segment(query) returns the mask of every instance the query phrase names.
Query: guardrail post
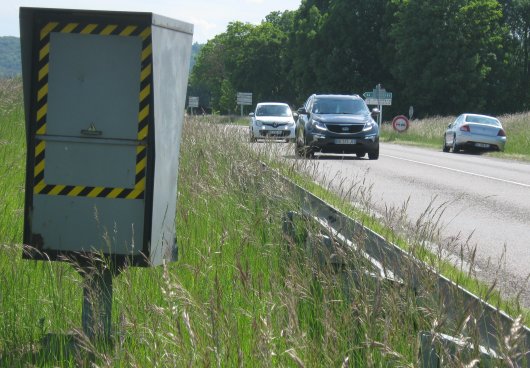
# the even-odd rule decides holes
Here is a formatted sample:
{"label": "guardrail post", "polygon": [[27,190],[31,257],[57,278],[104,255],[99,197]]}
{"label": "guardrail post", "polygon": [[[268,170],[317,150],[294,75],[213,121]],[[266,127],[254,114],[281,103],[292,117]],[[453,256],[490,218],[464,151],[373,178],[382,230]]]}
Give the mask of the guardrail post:
{"label": "guardrail post", "polygon": [[422,368],[434,368],[448,366],[463,365],[467,364],[471,366],[473,362],[478,363],[481,368],[492,367],[497,367],[500,363],[496,352],[490,349],[480,345],[475,345],[466,340],[439,333],[434,333],[423,331],[419,333],[420,343],[420,363]]}
{"label": "guardrail post", "polygon": [[440,367],[439,363],[439,358],[435,348],[432,342],[432,335],[427,332],[420,332],[420,367],[425,368],[436,368]]}
{"label": "guardrail post", "polygon": [[295,240],[295,236],[296,234],[294,224],[294,217],[296,216],[296,212],[290,211],[289,211],[283,216],[283,220],[282,229],[285,236],[293,241]]}

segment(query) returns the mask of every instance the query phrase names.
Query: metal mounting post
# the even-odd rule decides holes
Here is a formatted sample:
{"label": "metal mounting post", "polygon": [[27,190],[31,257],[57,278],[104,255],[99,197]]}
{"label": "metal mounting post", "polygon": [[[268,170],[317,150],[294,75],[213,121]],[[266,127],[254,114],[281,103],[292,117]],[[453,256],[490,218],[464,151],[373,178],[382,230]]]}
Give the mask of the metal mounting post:
{"label": "metal mounting post", "polygon": [[111,335],[112,288],[112,280],[113,276],[111,270],[105,267],[94,267],[96,268],[85,269],[83,275],[83,296],[82,319],[82,328],[87,337],[92,341],[110,341]]}

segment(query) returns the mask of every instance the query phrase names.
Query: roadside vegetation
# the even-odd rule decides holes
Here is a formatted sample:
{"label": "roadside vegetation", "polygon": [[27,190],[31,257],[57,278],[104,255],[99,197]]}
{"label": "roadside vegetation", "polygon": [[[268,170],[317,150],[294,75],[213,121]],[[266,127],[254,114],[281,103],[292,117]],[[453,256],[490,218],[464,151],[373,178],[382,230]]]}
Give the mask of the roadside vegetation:
{"label": "roadside vegetation", "polygon": [[[432,148],[441,150],[442,145],[443,135],[449,123],[453,122],[456,117],[452,116],[435,117],[411,120],[409,129],[401,133],[394,131],[390,123],[384,123],[381,130],[381,141],[386,142],[393,142],[401,144],[406,144]],[[498,157],[524,160],[530,162],[530,112],[502,115],[498,117],[502,124],[506,132],[507,138],[507,143],[504,152],[488,152],[487,155]]]}
{"label": "roadside vegetation", "polygon": [[[276,175],[259,162],[270,159],[270,146],[263,144],[263,150],[253,151],[234,127],[217,123],[212,117],[188,119],[184,127],[179,176],[177,218],[178,261],[160,268],[124,268],[114,283],[113,320],[114,340],[112,345],[93,344],[81,334],[81,277],[67,262],[40,262],[21,259],[25,157],[25,135],[19,80],[1,80],[0,87],[0,111],[0,205],[0,366],[18,367],[93,366],[103,367],[188,366],[278,366],[297,367],[332,366],[371,367],[394,366],[410,367],[418,365],[419,331],[441,331],[457,336],[465,330],[474,331],[473,318],[461,310],[457,323],[449,325],[435,301],[429,299],[429,288],[436,287],[435,279],[424,279],[426,290],[415,296],[410,290],[360,272],[362,265],[355,252],[345,251],[339,264],[322,261],[317,229],[311,223],[297,222],[296,234],[288,238],[283,233],[285,214],[297,207]],[[520,329],[515,328],[502,338],[497,365],[506,366],[513,362],[521,343]],[[336,203],[355,195],[358,203],[369,205],[370,191],[359,182],[335,198]],[[427,216],[413,238],[419,243],[436,235],[435,217]],[[299,160],[290,166],[282,164],[287,173],[296,177],[299,171],[310,173],[309,160]],[[476,354],[454,356],[451,365],[462,366],[473,364]],[[323,196],[327,192],[300,175],[300,180]],[[369,215],[362,222],[376,223]],[[440,260],[430,262],[436,266]]]}

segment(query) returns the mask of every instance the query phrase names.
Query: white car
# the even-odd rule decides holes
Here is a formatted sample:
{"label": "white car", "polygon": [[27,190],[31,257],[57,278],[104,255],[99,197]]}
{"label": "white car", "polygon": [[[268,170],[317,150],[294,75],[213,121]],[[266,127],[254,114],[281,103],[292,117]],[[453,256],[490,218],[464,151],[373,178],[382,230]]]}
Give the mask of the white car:
{"label": "white car", "polygon": [[458,152],[462,149],[475,149],[503,151],[507,140],[506,134],[500,121],[494,117],[484,115],[464,113],[459,116],[455,121],[448,125],[447,129],[444,134],[442,147],[444,152]]}
{"label": "white car", "polygon": [[288,104],[275,102],[264,102],[257,104],[255,111],[249,114],[251,118],[250,123],[250,142],[256,142],[257,139],[279,139],[284,140],[287,142],[295,140],[295,116]]}

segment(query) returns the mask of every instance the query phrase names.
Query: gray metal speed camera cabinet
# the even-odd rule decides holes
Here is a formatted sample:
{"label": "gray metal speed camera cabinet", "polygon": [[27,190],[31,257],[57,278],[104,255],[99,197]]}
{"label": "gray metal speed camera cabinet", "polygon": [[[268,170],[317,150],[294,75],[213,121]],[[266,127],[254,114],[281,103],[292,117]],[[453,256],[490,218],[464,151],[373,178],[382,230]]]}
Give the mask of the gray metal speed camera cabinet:
{"label": "gray metal speed camera cabinet", "polygon": [[26,257],[55,260],[86,253],[99,252],[110,256],[117,265],[127,260],[136,266],[156,265],[176,259],[175,224],[178,162],[193,30],[193,25],[149,13],[115,12],[33,8],[20,8],[20,21],[27,142],[27,160],[24,241],[30,251]]}

